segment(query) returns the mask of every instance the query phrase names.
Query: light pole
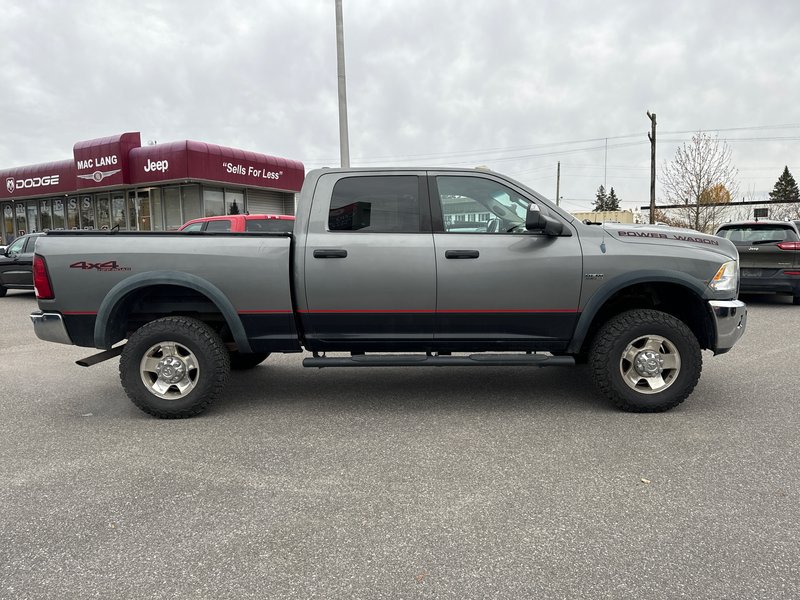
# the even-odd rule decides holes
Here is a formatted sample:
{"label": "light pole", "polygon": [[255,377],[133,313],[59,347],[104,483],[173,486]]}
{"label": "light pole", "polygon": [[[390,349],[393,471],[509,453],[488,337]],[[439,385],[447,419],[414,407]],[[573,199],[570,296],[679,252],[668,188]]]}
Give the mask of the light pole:
{"label": "light pole", "polygon": [[342,0],[335,0],[336,20],[337,62],[338,88],[339,118],[340,148],[340,153],[341,167],[346,168],[350,167],[348,126],[347,115],[346,85],[345,70],[343,22],[342,9]]}

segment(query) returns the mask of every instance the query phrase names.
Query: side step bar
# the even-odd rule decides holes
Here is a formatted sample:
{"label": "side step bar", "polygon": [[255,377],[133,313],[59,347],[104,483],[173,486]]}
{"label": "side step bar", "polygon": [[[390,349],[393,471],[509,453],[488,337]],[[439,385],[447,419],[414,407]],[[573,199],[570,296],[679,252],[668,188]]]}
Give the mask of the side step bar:
{"label": "side step bar", "polygon": [[313,357],[305,358],[302,366],[319,368],[334,367],[378,367],[424,366],[433,367],[466,366],[575,366],[574,356],[554,356],[539,354],[474,354],[466,356],[431,355],[355,355],[348,357],[328,357],[315,353]]}
{"label": "side step bar", "polygon": [[76,364],[83,367],[89,367],[104,361],[115,357],[121,355],[124,347],[124,344],[104,351],[80,360],[76,361]]}

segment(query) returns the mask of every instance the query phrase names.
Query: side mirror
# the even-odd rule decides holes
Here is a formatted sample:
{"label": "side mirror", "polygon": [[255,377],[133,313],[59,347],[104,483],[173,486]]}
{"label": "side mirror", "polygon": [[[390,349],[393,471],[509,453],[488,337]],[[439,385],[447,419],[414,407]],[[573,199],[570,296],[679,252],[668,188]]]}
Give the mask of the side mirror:
{"label": "side mirror", "polygon": [[526,215],[526,222],[525,226],[527,231],[540,231],[548,236],[558,236],[562,234],[564,228],[562,222],[552,217],[543,214],[536,203],[532,203],[529,208]]}

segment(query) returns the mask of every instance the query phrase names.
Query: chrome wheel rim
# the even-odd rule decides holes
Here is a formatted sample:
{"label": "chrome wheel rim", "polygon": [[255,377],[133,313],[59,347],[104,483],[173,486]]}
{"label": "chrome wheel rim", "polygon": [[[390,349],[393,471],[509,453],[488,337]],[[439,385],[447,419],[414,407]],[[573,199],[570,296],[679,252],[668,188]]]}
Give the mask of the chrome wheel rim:
{"label": "chrome wheel rim", "polygon": [[193,391],[199,380],[200,370],[196,356],[189,348],[182,344],[171,341],[163,341],[152,346],[145,352],[140,364],[140,374],[142,382],[151,393],[160,398],[167,400],[180,400]]}
{"label": "chrome wheel rim", "polygon": [[623,380],[629,388],[639,393],[648,394],[653,394],[662,392],[674,384],[681,370],[681,360],[679,352],[674,344],[664,337],[655,335],[647,335],[638,338],[629,343],[621,355],[620,364],[620,372]]}

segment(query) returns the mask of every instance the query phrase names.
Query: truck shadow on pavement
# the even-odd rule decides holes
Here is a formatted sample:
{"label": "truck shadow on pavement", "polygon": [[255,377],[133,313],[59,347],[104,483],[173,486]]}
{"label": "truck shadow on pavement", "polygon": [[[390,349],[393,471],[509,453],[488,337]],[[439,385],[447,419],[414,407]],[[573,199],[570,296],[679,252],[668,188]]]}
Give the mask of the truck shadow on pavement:
{"label": "truck shadow on pavement", "polygon": [[761,294],[757,293],[741,293],[739,299],[749,305],[780,306],[793,306],[792,296],[784,294],[773,294],[765,293]]}
{"label": "truck shadow on pavement", "polygon": [[587,366],[564,368],[497,367],[355,368],[305,369],[298,364],[272,363],[268,360],[251,371],[232,373],[222,398],[216,402],[210,413],[225,412],[243,407],[311,404],[326,405],[332,410],[380,410],[400,408],[413,411],[448,410],[542,410],[571,408],[599,412],[615,411],[614,407],[594,389]]}

